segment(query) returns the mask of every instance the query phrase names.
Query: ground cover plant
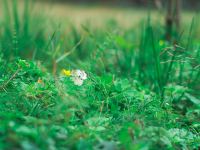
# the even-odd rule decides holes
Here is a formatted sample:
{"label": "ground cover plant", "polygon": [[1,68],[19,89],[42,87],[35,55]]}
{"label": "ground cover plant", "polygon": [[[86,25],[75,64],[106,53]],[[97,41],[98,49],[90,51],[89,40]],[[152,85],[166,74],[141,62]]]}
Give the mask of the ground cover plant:
{"label": "ground cover plant", "polygon": [[0,19],[0,149],[18,149],[31,150],[48,149],[53,150],[72,149],[85,150],[89,149],[106,150],[125,149],[129,150],[168,149],[200,149],[200,138],[199,134],[200,124],[200,44],[198,27],[199,21],[197,16],[192,19],[190,27],[185,27],[178,33],[173,30],[171,40],[165,40],[165,27],[159,22],[152,22],[150,14],[138,25],[125,29],[114,20],[105,21],[105,25],[96,29],[95,25],[85,23],[78,28],[71,23],[59,24],[51,24],[52,20],[41,15],[33,14],[30,10],[30,1],[25,1],[23,12],[19,13],[17,0],[13,1],[11,5],[6,0],[2,2],[4,6],[3,15]]}

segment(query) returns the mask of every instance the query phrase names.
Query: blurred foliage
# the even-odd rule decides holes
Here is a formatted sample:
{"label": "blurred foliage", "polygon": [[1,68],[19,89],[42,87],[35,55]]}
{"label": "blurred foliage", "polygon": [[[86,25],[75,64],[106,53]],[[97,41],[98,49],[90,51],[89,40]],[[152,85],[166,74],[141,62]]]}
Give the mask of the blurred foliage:
{"label": "blurred foliage", "polygon": [[[157,7],[163,7],[165,8],[167,2],[164,0],[122,0],[124,1],[118,0],[37,0],[40,1],[57,2],[67,2],[81,4],[101,4],[108,5],[125,6],[137,6],[146,7],[150,6]],[[189,0],[191,1],[185,0],[181,0],[182,6],[185,8],[194,9],[198,10],[199,6],[200,8],[200,4],[199,0]]]}

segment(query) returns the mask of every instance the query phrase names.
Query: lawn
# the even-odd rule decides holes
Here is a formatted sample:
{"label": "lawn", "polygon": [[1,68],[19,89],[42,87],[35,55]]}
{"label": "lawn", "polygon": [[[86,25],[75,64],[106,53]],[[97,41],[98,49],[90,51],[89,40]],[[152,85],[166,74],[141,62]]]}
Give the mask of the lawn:
{"label": "lawn", "polygon": [[1,0],[0,27],[0,150],[69,150],[73,149],[82,150],[177,150],[191,150],[200,148],[200,42],[199,15],[190,11],[183,11],[181,29],[172,31],[170,41],[165,38],[166,30],[164,24],[164,12],[159,12],[155,10],[140,8],[112,8],[100,6],[81,6],[58,4],[34,3],[27,1],[23,2],[15,0],[11,2]]}

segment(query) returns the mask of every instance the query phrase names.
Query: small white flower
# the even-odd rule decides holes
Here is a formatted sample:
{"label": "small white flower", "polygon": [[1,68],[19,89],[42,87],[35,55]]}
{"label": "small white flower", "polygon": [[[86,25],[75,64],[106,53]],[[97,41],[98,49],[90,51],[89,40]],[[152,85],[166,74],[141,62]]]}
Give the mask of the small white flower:
{"label": "small white flower", "polygon": [[83,83],[83,81],[87,79],[87,73],[86,75],[85,71],[81,70],[73,70],[71,73],[72,78],[71,76],[71,78],[75,85],[81,86]]}
{"label": "small white flower", "polygon": [[85,71],[81,70],[73,70],[72,72],[72,76],[78,77],[79,78],[83,80],[87,79],[87,73],[86,75]]}

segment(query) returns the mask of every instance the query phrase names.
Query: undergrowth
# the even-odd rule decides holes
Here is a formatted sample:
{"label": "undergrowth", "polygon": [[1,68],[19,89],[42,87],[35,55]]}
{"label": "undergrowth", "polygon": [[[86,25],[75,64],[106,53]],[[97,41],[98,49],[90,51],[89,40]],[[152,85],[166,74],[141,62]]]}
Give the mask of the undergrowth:
{"label": "undergrowth", "polygon": [[[180,35],[172,33],[171,42],[164,39],[165,29],[159,22],[152,23],[150,17],[139,25],[126,29],[112,22],[106,24],[105,27],[97,28],[89,24],[82,25],[81,28],[75,28],[73,24],[49,25],[49,20],[31,13],[29,1],[25,1],[25,5],[23,15],[18,12],[18,2],[14,0],[11,7],[6,0],[4,0],[4,17],[0,19],[0,121],[0,149],[23,149],[27,150],[46,149],[89,149],[104,150],[127,149],[133,150],[148,149],[199,149],[200,145],[199,129],[200,125],[200,83],[200,43],[198,39],[198,33],[195,32],[198,25],[198,20],[193,19],[190,29],[184,29]],[[86,70],[87,77],[82,86],[75,85],[69,77],[62,75],[61,71],[64,67],[69,70],[78,69]]]}

